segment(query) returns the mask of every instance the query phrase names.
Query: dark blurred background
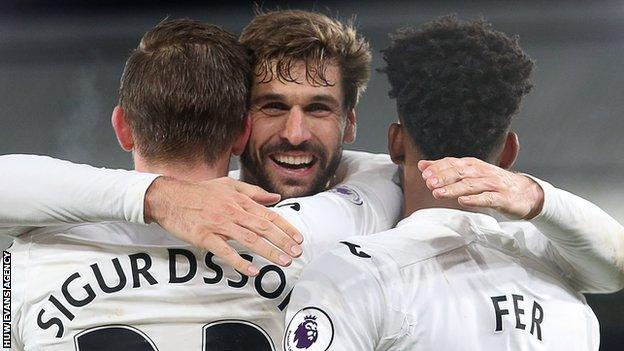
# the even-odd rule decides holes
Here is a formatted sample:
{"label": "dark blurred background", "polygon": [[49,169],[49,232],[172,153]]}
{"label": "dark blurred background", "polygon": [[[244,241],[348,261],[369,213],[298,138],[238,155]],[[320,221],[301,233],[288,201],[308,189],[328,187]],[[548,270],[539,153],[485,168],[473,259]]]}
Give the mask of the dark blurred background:
{"label": "dark blurred background", "polygon": [[[428,2],[414,1],[327,1],[306,2],[267,1],[259,3],[266,9],[295,8],[320,11],[343,18],[355,16],[360,30],[370,41],[374,50],[373,69],[381,66],[379,51],[388,44],[388,33],[401,26],[416,25],[445,14],[455,13],[465,20],[484,16],[496,29],[519,36],[521,45],[537,62],[534,91],[526,98],[514,125],[523,146],[516,169],[535,175],[593,201],[624,223],[624,98],[624,2],[524,1],[520,2],[482,1],[461,2],[445,1]],[[253,16],[253,3],[246,1],[198,1],[169,3],[161,1],[20,1],[0,0],[0,153],[28,153],[43,154],[101,166],[128,168],[132,167],[130,156],[119,149],[110,125],[110,114],[116,102],[118,84],[125,60],[144,32],[166,17],[188,17],[214,23],[238,34]],[[387,96],[388,86],[384,76],[374,72],[369,87],[358,108],[359,125],[358,139],[353,148],[381,152],[386,150],[386,130],[388,123],[397,119],[393,103]],[[602,350],[622,350],[624,343],[624,293],[587,297],[601,323]],[[9,241],[2,237],[0,245],[7,245]]]}

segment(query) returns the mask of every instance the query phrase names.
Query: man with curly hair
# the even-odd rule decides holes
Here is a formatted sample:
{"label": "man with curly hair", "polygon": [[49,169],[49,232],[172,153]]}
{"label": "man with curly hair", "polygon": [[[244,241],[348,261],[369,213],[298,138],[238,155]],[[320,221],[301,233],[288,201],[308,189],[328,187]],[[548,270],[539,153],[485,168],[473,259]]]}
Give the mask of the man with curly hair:
{"label": "man with curly hair", "polygon": [[[599,342],[598,324],[595,316],[572,280],[553,265],[552,246],[530,244],[525,231],[505,227],[488,214],[463,210],[458,203],[429,190],[431,180],[421,174],[429,159],[470,156],[509,170],[518,155],[518,138],[510,129],[511,119],[519,110],[521,99],[531,88],[530,77],[534,64],[519,46],[517,40],[493,30],[483,21],[463,22],[451,16],[432,21],[417,29],[407,28],[397,32],[390,47],[383,52],[387,67],[383,70],[388,76],[391,86],[390,96],[396,100],[401,123],[392,124],[389,131],[389,148],[392,159],[400,168],[404,189],[404,218],[394,229],[370,236],[349,239],[319,258],[305,269],[293,293],[287,316],[288,325],[284,342],[285,350],[297,350],[293,336],[302,319],[316,322],[316,349],[351,350],[597,350]],[[569,237],[550,236],[553,246],[560,247]],[[574,212],[570,212],[568,221],[575,222]]]}
{"label": "man with curly hair", "polygon": [[[284,325],[283,312],[290,298],[290,290],[304,265],[328,246],[352,233],[364,234],[390,228],[399,213],[401,191],[390,179],[395,170],[386,156],[365,155],[367,163],[378,163],[383,169],[371,169],[371,165],[358,165],[344,156],[343,165],[361,172],[359,177],[350,176],[353,187],[340,187],[307,199],[294,199],[277,206],[276,211],[292,221],[305,237],[302,256],[285,269],[279,268],[239,245],[208,253],[189,248],[164,252],[162,247],[147,252],[158,251],[161,258],[150,267],[143,253],[122,258],[131,271],[123,277],[132,277],[112,288],[106,286],[108,280],[98,279],[95,266],[88,265],[83,275],[93,280],[87,285],[79,285],[75,274],[69,275],[65,282],[74,290],[84,286],[95,287],[98,298],[119,296],[114,290],[126,287],[138,301],[148,301],[141,293],[162,302],[164,297],[151,293],[150,287],[176,286],[185,302],[171,309],[141,309],[141,313],[159,313],[150,328],[161,328],[164,314],[178,321],[199,321],[199,326],[182,325],[185,337],[168,339],[167,347],[180,349],[180,339],[192,344],[200,331],[211,349],[274,349],[274,341],[281,339]],[[342,143],[353,139],[355,131],[354,107],[367,79],[367,45],[356,39],[352,29],[324,16],[303,11],[280,11],[258,16],[245,30],[241,39],[254,53],[256,73],[251,95],[251,116],[253,127],[247,152],[254,153],[260,167],[267,167],[269,183],[262,185],[278,191],[285,197],[315,192],[336,180],[330,166],[341,153]],[[150,188],[110,197],[110,182],[119,183],[127,174],[115,171],[111,180],[106,170],[88,169],[88,177],[72,174],[72,165],[46,158],[44,172],[34,172],[36,161],[20,163],[18,157],[0,158],[0,165],[12,170],[2,180],[4,206],[0,206],[0,225],[45,225],[62,221],[72,222],[123,219],[124,211],[111,211],[110,201],[121,210],[130,209],[135,222],[150,218],[158,223],[182,225],[183,240],[204,248],[210,236],[223,243],[225,238],[205,232],[207,227],[218,234],[229,228],[227,221],[241,221],[236,207],[196,185],[169,179],[159,185],[157,179]],[[561,228],[568,237],[567,250],[584,249],[592,237],[601,240],[603,250],[591,250],[589,257],[568,263],[564,258],[562,271],[577,280],[577,284],[593,291],[614,290],[622,281],[615,263],[618,257],[604,254],[617,247],[618,224],[598,230],[590,225],[596,221],[612,223],[609,216],[579,199],[572,199],[585,221]],[[61,293],[71,307],[68,313],[51,300],[40,318],[45,334],[57,330],[59,316],[64,323],[82,303],[69,291]],[[562,198],[561,191],[544,188],[543,220],[559,227],[571,208],[551,200]],[[316,344],[327,334],[316,330],[323,322],[314,314],[299,323],[298,341],[300,346]],[[204,76],[184,73],[194,68],[184,67],[184,61],[173,60],[166,69],[183,73],[180,80],[160,68],[145,77],[185,85],[185,78]],[[209,102],[232,89],[218,89],[218,94],[202,94],[188,104],[174,104],[183,112],[196,110],[198,101],[208,101],[210,111],[222,108],[223,104]],[[197,174],[195,165],[176,152],[175,174],[186,178]],[[156,97],[152,106],[161,107],[163,100],[157,95],[178,96],[153,84],[135,84],[139,91],[153,92]],[[111,337],[127,331],[94,328],[86,340],[96,335],[117,342],[116,350],[125,340]],[[120,142],[126,150],[132,147],[124,123],[114,123],[121,134]],[[244,242],[262,243],[261,237],[250,236],[246,231],[232,230]],[[162,129],[141,129],[143,133],[156,132],[153,139],[146,135],[145,142],[162,143]],[[92,258],[86,251],[71,255],[82,266]],[[200,150],[211,151],[217,139],[207,137]],[[515,206],[495,206],[515,214],[513,207],[528,201],[508,201]],[[271,347],[263,348],[257,338],[245,337],[250,330]],[[537,246],[546,239],[532,226]],[[225,87],[220,81],[197,79],[200,84],[207,83]],[[157,236],[138,236],[142,240],[172,240]],[[319,47],[306,44],[311,37],[318,36]],[[188,300],[190,295],[207,303],[194,305]],[[155,330],[148,333],[164,339],[168,336]],[[116,268],[114,261],[108,260],[101,267]],[[123,320],[118,312],[110,318],[116,323]],[[244,118],[233,109],[227,109],[236,118]],[[70,324],[75,327],[83,318],[76,317]],[[513,222],[507,224],[521,230],[523,225]],[[303,37],[296,44],[290,34]],[[254,273],[249,270],[250,266],[262,267]],[[48,276],[55,286],[61,281]],[[127,103],[139,95],[128,95]],[[433,170],[444,162],[429,165]],[[227,266],[235,257],[233,269]],[[11,189],[30,189],[26,193]],[[177,130],[165,135],[179,135]],[[104,271],[107,277],[115,271]],[[309,202],[320,200],[317,206]]]}

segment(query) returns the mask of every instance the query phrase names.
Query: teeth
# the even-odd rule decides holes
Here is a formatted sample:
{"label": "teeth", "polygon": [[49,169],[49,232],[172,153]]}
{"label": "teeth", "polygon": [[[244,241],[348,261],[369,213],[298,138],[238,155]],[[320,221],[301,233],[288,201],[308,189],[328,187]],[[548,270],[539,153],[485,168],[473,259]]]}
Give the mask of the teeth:
{"label": "teeth", "polygon": [[313,161],[313,157],[309,155],[305,156],[293,156],[279,155],[275,155],[274,158],[279,162],[294,165],[307,164],[312,162]]}

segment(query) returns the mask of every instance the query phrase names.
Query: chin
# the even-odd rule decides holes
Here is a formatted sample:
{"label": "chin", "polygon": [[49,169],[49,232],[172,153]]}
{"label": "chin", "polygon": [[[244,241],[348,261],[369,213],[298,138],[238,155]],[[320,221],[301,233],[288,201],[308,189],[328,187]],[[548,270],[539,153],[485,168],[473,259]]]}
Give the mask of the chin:
{"label": "chin", "polygon": [[282,200],[290,198],[304,197],[315,194],[309,187],[299,186],[280,185],[275,187],[277,192],[282,196]]}

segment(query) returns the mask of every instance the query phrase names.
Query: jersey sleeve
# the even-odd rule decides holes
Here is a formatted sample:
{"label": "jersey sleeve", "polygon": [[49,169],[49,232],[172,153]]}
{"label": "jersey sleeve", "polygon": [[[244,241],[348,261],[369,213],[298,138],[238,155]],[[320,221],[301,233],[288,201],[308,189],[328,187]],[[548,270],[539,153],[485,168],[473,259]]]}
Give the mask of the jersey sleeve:
{"label": "jersey sleeve", "polygon": [[44,156],[24,155],[5,155],[0,157],[0,221],[0,233],[16,236],[34,227],[66,223],[91,222],[115,220],[144,223],[144,199],[147,189],[158,175],[124,170],[113,170],[72,163]]}
{"label": "jersey sleeve", "polygon": [[532,177],[543,188],[545,197],[543,211],[529,222],[535,226],[525,231],[525,240],[530,251],[559,268],[561,273],[568,278],[574,288],[582,292],[591,293],[608,293],[617,291],[624,287],[624,227],[613,218],[597,206],[577,196],[563,190],[555,188],[551,184]]}
{"label": "jersey sleeve", "polygon": [[284,350],[297,350],[312,346],[319,350],[374,350],[385,334],[384,317],[388,305],[380,281],[374,272],[362,267],[363,262],[357,262],[358,257],[350,257],[346,247],[339,247],[324,254],[305,268],[292,293],[291,298],[286,314],[286,328],[283,340]]}
{"label": "jersey sleeve", "polygon": [[392,228],[398,220],[402,209],[402,191],[396,180],[395,176],[397,169],[386,154],[386,162],[364,169],[353,174],[350,180],[344,182],[327,191],[310,197],[290,199],[283,201],[274,208],[301,231],[305,238],[303,244],[303,259],[310,261],[339,241],[350,236],[371,234]]}

